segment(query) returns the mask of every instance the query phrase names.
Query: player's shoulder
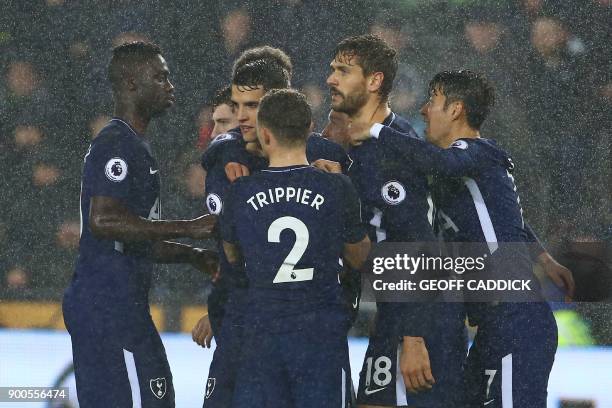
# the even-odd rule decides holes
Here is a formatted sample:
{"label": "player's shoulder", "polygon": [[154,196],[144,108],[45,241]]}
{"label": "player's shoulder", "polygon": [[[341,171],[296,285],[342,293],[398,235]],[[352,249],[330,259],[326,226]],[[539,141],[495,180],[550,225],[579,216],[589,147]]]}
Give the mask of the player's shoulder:
{"label": "player's shoulder", "polygon": [[210,143],[202,155],[201,162],[203,167],[208,170],[216,163],[227,150],[234,149],[238,149],[242,148],[242,135],[239,128],[234,128],[225,133],[217,135]]}
{"label": "player's shoulder", "polygon": [[496,140],[484,138],[465,138],[454,141],[449,148],[462,150],[469,153],[481,162],[485,160],[495,164],[499,164],[505,167],[513,167],[512,161],[510,155],[507,151],[497,144]]}
{"label": "player's shoulder", "polygon": [[105,144],[110,143],[119,139],[128,139],[124,136],[132,136],[133,132],[126,126],[119,122],[115,120],[110,120],[98,133],[93,140],[93,144]]}
{"label": "player's shoulder", "polygon": [[311,163],[317,160],[322,159],[333,161],[340,163],[344,171],[345,170],[350,167],[351,159],[343,147],[337,143],[330,140],[317,133],[312,133],[309,137],[306,148],[307,158]]}
{"label": "player's shoulder", "polygon": [[341,173],[330,173],[315,167],[311,167],[308,171],[312,172],[314,177],[318,177],[324,182],[329,183],[333,188],[335,190],[341,193],[347,188],[351,187],[352,185],[351,179],[346,175]]}
{"label": "player's shoulder", "polygon": [[407,119],[399,115],[394,112],[392,112],[385,121],[385,126],[386,125],[395,130],[403,134],[408,135],[415,137],[418,137],[418,135],[414,129],[410,121]]}
{"label": "player's shoulder", "polygon": [[345,160],[347,155],[343,147],[336,143],[324,137],[318,133],[311,133],[307,140],[307,155],[310,163],[319,159],[323,159],[341,162]]}
{"label": "player's shoulder", "polygon": [[480,138],[461,138],[454,141],[450,146],[450,148],[477,152],[483,154],[498,156],[508,156],[508,154],[503,148],[499,146],[495,140],[491,139],[484,138],[478,137]]}
{"label": "player's shoulder", "polygon": [[334,147],[336,146],[341,147],[334,142],[324,137],[319,133],[315,132],[313,132],[308,136],[307,143],[307,147],[310,146],[315,146]]}
{"label": "player's shoulder", "polygon": [[242,140],[242,135],[239,128],[234,128],[225,133],[221,133],[211,140],[209,147],[210,148],[214,146],[229,142]]}
{"label": "player's shoulder", "polygon": [[136,136],[132,130],[125,125],[114,120],[111,120],[107,125],[102,128],[92,141],[89,153],[91,156],[103,155],[108,152],[119,153],[127,155],[131,155],[133,151],[141,147],[142,141],[138,140],[138,136]]}

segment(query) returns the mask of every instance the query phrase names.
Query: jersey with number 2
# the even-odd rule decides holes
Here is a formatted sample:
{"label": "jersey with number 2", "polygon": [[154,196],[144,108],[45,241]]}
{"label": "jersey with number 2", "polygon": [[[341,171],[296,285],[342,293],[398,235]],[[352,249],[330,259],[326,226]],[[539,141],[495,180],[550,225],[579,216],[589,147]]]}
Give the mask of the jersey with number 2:
{"label": "jersey with number 2", "polygon": [[309,166],[302,165],[278,168],[267,168],[249,177],[241,178],[230,187],[222,219],[222,235],[224,240],[239,246],[244,257],[246,272],[249,282],[249,312],[255,324],[280,319],[343,303],[338,275],[342,268],[340,264],[344,244],[358,242],[364,238],[366,231],[361,222],[359,200],[356,192],[346,175],[329,174]]}

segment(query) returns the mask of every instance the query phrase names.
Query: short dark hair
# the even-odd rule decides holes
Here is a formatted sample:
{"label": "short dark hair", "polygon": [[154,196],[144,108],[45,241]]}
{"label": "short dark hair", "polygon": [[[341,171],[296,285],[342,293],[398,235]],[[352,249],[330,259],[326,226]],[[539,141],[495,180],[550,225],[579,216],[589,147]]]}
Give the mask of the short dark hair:
{"label": "short dark hair", "polygon": [[485,75],[468,70],[458,70],[454,71],[444,71],[436,74],[429,84],[428,90],[430,94],[439,92],[446,97],[445,109],[450,103],[460,101],[465,106],[467,119],[469,126],[478,130],[488,115],[495,102],[495,90],[491,82],[487,79]]}
{"label": "short dark hair", "polygon": [[232,68],[232,76],[236,74],[237,69],[246,64],[259,60],[269,60],[275,62],[286,70],[290,79],[291,79],[293,67],[290,57],[285,52],[278,48],[270,47],[272,46],[264,46],[256,47],[245,50],[235,61]]}
{"label": "short dark hair", "polygon": [[213,97],[210,104],[212,107],[213,111],[219,106],[226,104],[232,107],[231,96],[231,86],[227,85],[217,91]]}
{"label": "short dark hair", "polygon": [[246,64],[238,68],[232,78],[232,84],[244,88],[248,90],[252,90],[262,86],[266,92],[272,89],[281,89],[289,87],[289,76],[287,70],[277,63],[270,60],[260,59]]}
{"label": "short dark hair", "polygon": [[133,72],[137,65],[144,63],[162,53],[161,48],[157,45],[149,42],[138,41],[121,44],[112,49],[112,57],[108,67],[108,77],[114,91],[119,90],[123,79],[129,72]]}
{"label": "short dark hair", "polygon": [[378,92],[383,100],[387,100],[392,89],[394,80],[398,67],[397,51],[379,37],[374,35],[360,35],[347,38],[341,41],[335,48],[334,53],[335,59],[339,56],[349,60],[357,56],[357,64],[364,70],[364,76],[377,72],[382,72],[384,76],[383,82]]}
{"label": "short dark hair", "polygon": [[270,129],[279,142],[284,145],[289,146],[304,144],[310,132],[310,128],[312,120],[312,112],[305,95],[293,89],[276,89],[270,91],[261,99],[257,115],[257,120],[260,125]]}

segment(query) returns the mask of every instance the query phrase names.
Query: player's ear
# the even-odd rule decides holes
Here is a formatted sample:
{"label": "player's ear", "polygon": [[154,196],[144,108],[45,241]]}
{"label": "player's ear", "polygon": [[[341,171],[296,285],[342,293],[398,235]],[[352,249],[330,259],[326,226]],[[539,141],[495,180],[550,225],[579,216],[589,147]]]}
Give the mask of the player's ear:
{"label": "player's ear", "polygon": [[269,146],[271,143],[271,133],[269,129],[265,127],[261,127],[260,130],[261,138],[260,142],[262,145]]}
{"label": "player's ear", "polygon": [[457,101],[452,103],[451,110],[451,116],[453,120],[455,120],[466,114],[465,106],[463,102]]}
{"label": "player's ear", "polygon": [[384,73],[380,72],[375,72],[369,75],[368,84],[368,91],[373,92],[377,92],[382,86],[382,84],[384,80]]}

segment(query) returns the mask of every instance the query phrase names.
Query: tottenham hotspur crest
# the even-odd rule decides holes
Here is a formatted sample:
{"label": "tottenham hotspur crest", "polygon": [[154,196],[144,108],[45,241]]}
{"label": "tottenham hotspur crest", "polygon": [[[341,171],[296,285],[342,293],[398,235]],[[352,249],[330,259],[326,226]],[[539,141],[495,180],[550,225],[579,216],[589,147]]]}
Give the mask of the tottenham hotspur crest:
{"label": "tottenham hotspur crest", "polygon": [[401,203],[406,197],[406,190],[402,183],[395,181],[389,181],[384,184],[381,190],[382,196],[386,203],[393,205],[397,205]]}
{"label": "tottenham hotspur crest", "polygon": [[156,398],[161,399],[166,395],[167,387],[165,378],[157,378],[155,379],[151,379],[150,382],[150,388]]}

